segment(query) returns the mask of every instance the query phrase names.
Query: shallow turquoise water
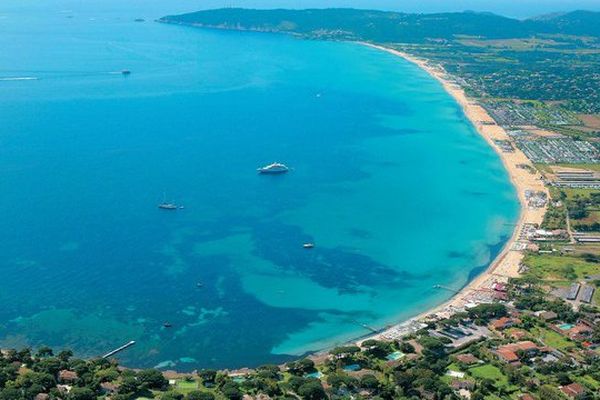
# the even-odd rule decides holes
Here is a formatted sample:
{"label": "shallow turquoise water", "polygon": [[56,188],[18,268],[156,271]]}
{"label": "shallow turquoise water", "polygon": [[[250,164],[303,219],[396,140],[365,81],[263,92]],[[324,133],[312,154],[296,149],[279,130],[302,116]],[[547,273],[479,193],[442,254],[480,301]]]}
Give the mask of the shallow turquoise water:
{"label": "shallow turquoise water", "polygon": [[[134,20],[139,10],[66,9],[46,3],[37,13],[14,4],[0,14],[0,219],[0,270],[4,281],[0,293],[0,347],[45,344],[73,348],[82,356],[101,354],[132,339],[138,343],[120,356],[125,365],[191,369],[201,366],[230,367],[280,361],[367,333],[361,323],[378,328],[411,316],[445,300],[450,293],[432,290],[434,283],[459,288],[487,265],[510,233],[518,212],[517,199],[498,158],[467,122],[459,108],[435,81],[411,64],[386,53],[352,44],[302,41],[283,36],[199,30]],[[287,162],[294,170],[285,176],[257,176],[256,167],[275,161]],[[165,193],[186,208],[172,213],[155,208]],[[316,248],[307,252],[301,244],[315,241]],[[131,69],[128,78],[115,72]],[[155,18],[170,11],[153,10]]]}

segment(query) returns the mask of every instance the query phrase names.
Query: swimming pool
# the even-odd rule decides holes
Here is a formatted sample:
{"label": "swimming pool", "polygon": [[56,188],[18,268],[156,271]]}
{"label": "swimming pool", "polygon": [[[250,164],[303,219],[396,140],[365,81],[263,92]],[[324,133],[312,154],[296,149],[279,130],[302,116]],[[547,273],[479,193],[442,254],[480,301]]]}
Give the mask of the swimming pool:
{"label": "swimming pool", "polygon": [[405,354],[399,351],[396,351],[386,356],[386,359],[394,361],[402,358]]}

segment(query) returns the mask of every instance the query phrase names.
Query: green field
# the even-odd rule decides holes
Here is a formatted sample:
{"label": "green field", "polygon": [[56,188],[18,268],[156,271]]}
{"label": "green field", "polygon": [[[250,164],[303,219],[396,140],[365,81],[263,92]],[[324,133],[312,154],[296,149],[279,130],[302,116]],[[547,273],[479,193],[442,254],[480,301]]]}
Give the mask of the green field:
{"label": "green field", "polygon": [[524,258],[523,263],[530,268],[527,274],[542,280],[568,281],[572,281],[576,279],[582,279],[587,276],[600,273],[600,264],[588,262],[583,259],[578,257],[543,254],[544,255],[534,254],[529,254]]}
{"label": "green field", "polygon": [[490,364],[474,367],[469,369],[470,374],[476,378],[485,379],[490,379],[494,381],[497,387],[501,387],[508,386],[508,380],[506,376],[502,373],[500,369]]}
{"label": "green field", "polygon": [[183,393],[187,393],[194,390],[197,390],[199,386],[197,381],[192,381],[178,380],[175,386],[178,392]]}
{"label": "green field", "polygon": [[541,328],[534,328],[530,330],[533,335],[543,341],[546,345],[560,350],[564,350],[569,349],[575,347],[575,344],[563,336],[553,331],[547,329]]}

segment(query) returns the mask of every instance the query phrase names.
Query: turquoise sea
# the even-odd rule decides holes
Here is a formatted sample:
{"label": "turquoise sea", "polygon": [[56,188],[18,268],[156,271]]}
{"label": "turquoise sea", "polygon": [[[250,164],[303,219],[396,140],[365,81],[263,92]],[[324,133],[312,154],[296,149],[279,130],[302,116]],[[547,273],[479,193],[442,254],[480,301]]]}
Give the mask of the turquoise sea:
{"label": "turquoise sea", "polygon": [[[412,64],[384,52],[349,43],[303,41],[284,36],[204,30],[159,24],[152,19],[184,10],[184,2],[150,2],[146,9],[137,2],[70,2],[5,0],[0,10],[0,150],[0,348],[45,345],[74,348],[80,356],[100,355],[132,339],[138,343],[119,356],[126,366],[190,369],[201,367],[233,367],[278,362],[368,333],[360,324],[380,328],[416,314],[447,299],[451,293],[432,289],[434,283],[459,288],[484,269],[510,235],[518,214],[518,200],[499,159],[467,121],[458,106],[436,81]],[[258,176],[255,168],[274,161],[286,162],[294,170],[283,176]],[[186,208],[172,213],[156,209],[164,194]],[[317,244],[311,251],[301,248],[306,241]]]}

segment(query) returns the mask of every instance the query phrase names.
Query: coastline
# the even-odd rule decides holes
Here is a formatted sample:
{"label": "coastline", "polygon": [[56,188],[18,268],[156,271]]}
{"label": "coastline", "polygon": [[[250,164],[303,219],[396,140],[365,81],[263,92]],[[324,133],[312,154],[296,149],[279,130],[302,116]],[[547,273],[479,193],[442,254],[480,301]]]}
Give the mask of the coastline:
{"label": "coastline", "polygon": [[509,136],[477,101],[470,99],[459,85],[453,82],[441,67],[430,65],[428,61],[391,48],[367,42],[353,42],[358,44],[380,50],[402,58],[418,66],[441,84],[444,89],[461,107],[465,116],[477,131],[495,151],[501,160],[517,193],[520,205],[520,213],[511,236],[495,259],[491,261],[487,268],[448,300],[405,321],[389,327],[382,331],[359,339],[357,343],[370,339],[392,340],[405,335],[420,325],[423,320],[449,316],[455,312],[476,304],[493,294],[492,286],[497,282],[505,282],[509,279],[520,275],[519,269],[527,242],[519,237],[526,224],[541,224],[547,207],[537,208],[528,206],[525,191],[540,191],[549,194],[538,171],[531,173],[521,165],[533,166],[530,160],[518,149],[510,153],[502,152],[493,140],[509,140]]}

